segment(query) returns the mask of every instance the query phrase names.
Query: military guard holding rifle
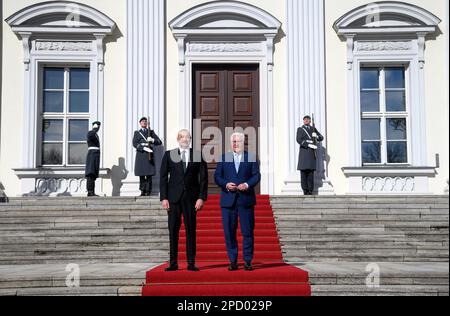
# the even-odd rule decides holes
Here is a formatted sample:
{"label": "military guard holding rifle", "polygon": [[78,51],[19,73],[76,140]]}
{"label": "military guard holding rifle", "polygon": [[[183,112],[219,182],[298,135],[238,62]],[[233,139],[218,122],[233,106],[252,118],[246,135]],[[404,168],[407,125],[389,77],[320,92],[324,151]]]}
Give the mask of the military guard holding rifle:
{"label": "military guard holding rifle", "polygon": [[300,150],[298,166],[298,170],[301,171],[301,182],[304,195],[314,195],[315,185],[314,180],[315,176],[315,172],[317,169],[317,156],[318,144],[324,140],[324,138],[316,128],[312,117],[308,115],[304,117],[304,125],[297,130],[297,141],[300,146]]}
{"label": "military guard holding rifle", "polygon": [[161,146],[162,142],[156,133],[148,127],[148,119],[144,116],[140,121],[141,129],[134,132],[133,145],[136,150],[135,171],[135,175],[140,178],[140,186],[141,196],[150,196],[152,192],[152,187],[153,183],[152,179],[156,174],[156,169],[154,157],[154,150],[156,146]]}

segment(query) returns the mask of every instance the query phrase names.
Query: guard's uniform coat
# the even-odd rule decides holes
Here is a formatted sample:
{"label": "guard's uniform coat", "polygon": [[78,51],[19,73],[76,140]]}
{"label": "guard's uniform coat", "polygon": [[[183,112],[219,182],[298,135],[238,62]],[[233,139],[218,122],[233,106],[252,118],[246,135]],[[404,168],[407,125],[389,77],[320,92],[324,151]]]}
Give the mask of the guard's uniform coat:
{"label": "guard's uniform coat", "polygon": [[297,132],[297,141],[300,146],[300,151],[298,165],[298,171],[307,170],[317,170],[317,160],[315,154],[315,150],[308,147],[311,144],[308,142],[313,140],[312,135],[314,132],[318,135],[317,142],[323,142],[324,138],[317,130],[310,126],[304,126],[299,128]]}
{"label": "guard's uniform coat", "polygon": [[[86,166],[85,173],[86,177],[91,178],[97,179],[99,177],[100,169],[100,150],[89,150],[87,155],[86,162]],[[95,147],[100,148],[100,141],[98,136],[95,130],[93,130],[88,133],[87,138],[87,144],[89,148]]]}
{"label": "guard's uniform coat", "polygon": [[[149,153],[143,150],[146,147],[148,147],[155,151],[155,147],[162,145],[162,141],[160,139],[153,130],[141,130],[139,131],[135,131],[133,139],[133,145],[137,152],[136,156],[135,165],[135,176],[141,177],[154,176],[156,173],[156,169],[154,159],[151,162],[149,159]],[[154,143],[149,146],[147,141],[148,137],[151,137],[155,140]]]}

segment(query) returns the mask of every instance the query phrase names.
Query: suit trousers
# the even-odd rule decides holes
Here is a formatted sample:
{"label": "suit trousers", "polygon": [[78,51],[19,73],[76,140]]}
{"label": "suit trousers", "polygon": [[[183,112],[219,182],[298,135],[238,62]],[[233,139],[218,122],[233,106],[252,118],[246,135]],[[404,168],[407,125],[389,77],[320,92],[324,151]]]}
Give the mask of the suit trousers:
{"label": "suit trousers", "polygon": [[230,262],[237,264],[239,251],[237,238],[238,218],[241,226],[241,231],[243,238],[243,247],[244,261],[249,264],[253,261],[254,253],[254,240],[255,218],[254,207],[246,207],[237,205],[237,206],[230,208],[222,208],[222,216],[227,252]]}
{"label": "suit trousers", "polygon": [[181,228],[182,216],[184,217],[184,222],[186,233],[186,251],[188,263],[190,265],[195,265],[196,251],[196,230],[197,216],[195,208],[195,203],[189,195],[184,192],[179,203],[170,203],[170,210],[168,215],[168,221],[170,240],[170,263],[172,266],[178,264],[178,256],[179,234]]}

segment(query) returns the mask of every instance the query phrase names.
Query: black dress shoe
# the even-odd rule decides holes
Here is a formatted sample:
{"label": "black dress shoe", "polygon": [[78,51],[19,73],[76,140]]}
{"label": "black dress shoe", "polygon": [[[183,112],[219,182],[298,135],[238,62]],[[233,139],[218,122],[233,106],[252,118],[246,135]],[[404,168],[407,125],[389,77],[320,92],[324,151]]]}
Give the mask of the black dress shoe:
{"label": "black dress shoe", "polygon": [[88,195],[86,196],[91,197],[100,197],[94,193],[88,193]]}
{"label": "black dress shoe", "polygon": [[247,271],[252,271],[254,270],[252,264],[250,263],[246,263],[244,268],[246,272]]}
{"label": "black dress shoe", "polygon": [[145,191],[144,193],[143,191],[140,196],[141,197],[145,197],[146,195]]}
{"label": "black dress shoe", "polygon": [[197,272],[201,271],[200,270],[199,268],[194,265],[190,265],[189,267],[188,265],[188,271]]}
{"label": "black dress shoe", "polygon": [[239,269],[237,264],[235,263],[231,263],[228,269],[230,271],[237,271]]}
{"label": "black dress shoe", "polygon": [[179,268],[178,265],[174,265],[167,267],[165,270],[165,272],[171,272],[178,271]]}

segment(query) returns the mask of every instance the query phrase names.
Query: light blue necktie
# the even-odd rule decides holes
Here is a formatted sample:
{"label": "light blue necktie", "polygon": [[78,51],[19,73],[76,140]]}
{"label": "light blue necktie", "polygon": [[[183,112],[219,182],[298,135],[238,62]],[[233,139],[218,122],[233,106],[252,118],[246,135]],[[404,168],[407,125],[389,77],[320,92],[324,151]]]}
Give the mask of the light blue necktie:
{"label": "light blue necktie", "polygon": [[239,155],[235,154],[235,158],[234,160],[235,164],[236,172],[239,173],[240,163],[239,159]]}

